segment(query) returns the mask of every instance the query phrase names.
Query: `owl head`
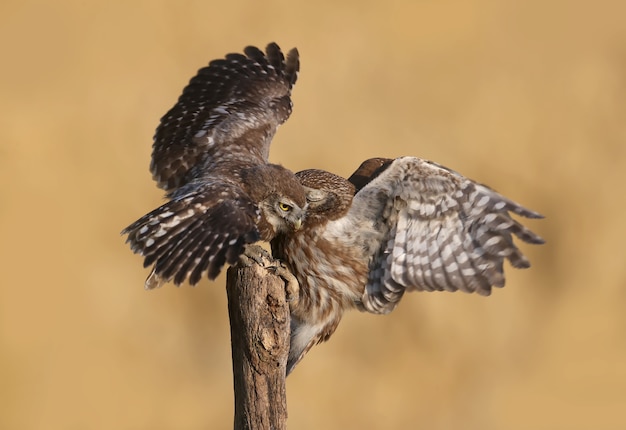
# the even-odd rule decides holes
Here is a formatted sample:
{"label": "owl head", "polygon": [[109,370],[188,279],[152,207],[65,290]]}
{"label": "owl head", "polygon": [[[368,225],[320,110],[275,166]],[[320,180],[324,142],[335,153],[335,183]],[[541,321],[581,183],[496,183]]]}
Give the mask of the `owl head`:
{"label": "owl head", "polygon": [[312,169],[296,172],[296,176],[306,192],[306,198],[308,206],[306,223],[310,226],[313,223],[337,219],[345,214],[350,208],[355,191],[355,187],[345,179],[337,175],[321,170]]}
{"label": "owl head", "polygon": [[268,241],[280,233],[290,233],[300,229],[305,219],[307,208],[307,201],[305,191],[293,172],[279,165],[271,164],[255,166],[242,172],[242,179],[249,194],[253,200],[258,202],[261,218],[258,224],[261,239]]}

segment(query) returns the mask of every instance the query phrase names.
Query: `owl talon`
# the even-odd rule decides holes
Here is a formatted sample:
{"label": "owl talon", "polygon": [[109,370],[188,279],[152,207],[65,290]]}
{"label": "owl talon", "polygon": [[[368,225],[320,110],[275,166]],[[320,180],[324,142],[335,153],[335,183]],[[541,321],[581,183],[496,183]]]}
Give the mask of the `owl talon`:
{"label": "owl talon", "polygon": [[258,245],[253,244],[245,247],[244,253],[239,256],[239,263],[245,266],[249,266],[255,263],[283,279],[285,283],[286,299],[291,305],[297,303],[299,296],[299,284],[296,278],[290,271],[284,263],[279,260],[273,258],[267,250]]}
{"label": "owl talon", "polygon": [[252,244],[245,247],[244,253],[240,255],[239,260],[241,265],[248,266],[252,264],[251,260],[260,266],[266,268],[273,259],[269,252],[260,246]]}
{"label": "owl talon", "polygon": [[273,260],[276,264],[265,268],[270,271],[284,280],[285,282],[286,300],[291,304],[289,305],[294,306],[298,303],[299,297],[299,284],[296,278],[286,266],[284,263],[278,260]]}

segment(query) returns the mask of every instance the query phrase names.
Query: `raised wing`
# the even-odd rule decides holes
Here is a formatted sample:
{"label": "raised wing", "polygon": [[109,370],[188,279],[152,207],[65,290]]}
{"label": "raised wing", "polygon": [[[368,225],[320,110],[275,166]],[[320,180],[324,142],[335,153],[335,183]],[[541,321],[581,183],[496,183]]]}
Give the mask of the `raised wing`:
{"label": "raised wing", "polygon": [[272,43],[267,46],[265,54],[257,48],[250,46],[244,49],[244,54],[229,54],[223,59],[211,61],[207,67],[200,69],[184,90],[177,103],[163,116],[155,134],[152,154],[151,171],[159,187],[172,192],[200,175],[205,176],[221,169],[232,170],[233,163],[248,165],[267,163],[270,142],[278,126],[288,119],[292,108],[290,94],[299,70],[299,56],[295,48],[288,52],[286,60],[277,44]]}
{"label": "raised wing", "polygon": [[405,291],[415,290],[432,291],[462,291],[490,295],[492,287],[504,287],[503,261],[507,259],[515,268],[527,268],[531,264],[513,242],[513,235],[527,243],[542,244],[544,240],[512,218],[510,212],[529,218],[543,218],[540,214],[527,209],[492,190],[440,165],[413,157],[403,157],[393,161],[355,195],[352,211],[368,213],[358,209],[383,201],[378,228],[386,233],[370,264],[370,274],[362,305],[371,312],[386,313],[393,309]]}

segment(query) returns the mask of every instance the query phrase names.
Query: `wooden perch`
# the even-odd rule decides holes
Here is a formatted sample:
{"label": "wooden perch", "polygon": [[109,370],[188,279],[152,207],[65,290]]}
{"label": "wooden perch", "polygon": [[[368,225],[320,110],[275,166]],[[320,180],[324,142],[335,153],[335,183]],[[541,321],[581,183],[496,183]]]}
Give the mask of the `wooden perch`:
{"label": "wooden perch", "polygon": [[[289,307],[285,295],[285,283],[281,278],[262,267],[254,260],[243,255],[239,263],[227,271],[227,289],[231,334],[235,405],[234,430],[286,430],[287,407],[285,382],[287,357],[289,349],[290,323]],[[266,266],[274,264],[266,252],[260,252],[259,261]]]}

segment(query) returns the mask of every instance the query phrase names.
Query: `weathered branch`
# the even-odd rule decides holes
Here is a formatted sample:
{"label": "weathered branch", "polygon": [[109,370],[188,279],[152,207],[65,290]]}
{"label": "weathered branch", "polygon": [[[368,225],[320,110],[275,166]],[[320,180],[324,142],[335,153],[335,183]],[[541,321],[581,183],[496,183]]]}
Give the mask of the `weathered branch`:
{"label": "weathered branch", "polygon": [[[289,348],[289,309],[285,296],[285,285],[283,280],[258,264],[253,260],[244,256],[236,266],[230,268],[227,273],[227,290],[229,315],[230,319],[235,402],[234,430],[285,430],[287,414],[285,381],[286,375],[286,365]],[[272,264],[267,255],[261,257],[266,266]]]}

